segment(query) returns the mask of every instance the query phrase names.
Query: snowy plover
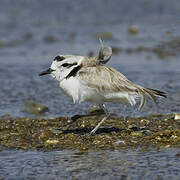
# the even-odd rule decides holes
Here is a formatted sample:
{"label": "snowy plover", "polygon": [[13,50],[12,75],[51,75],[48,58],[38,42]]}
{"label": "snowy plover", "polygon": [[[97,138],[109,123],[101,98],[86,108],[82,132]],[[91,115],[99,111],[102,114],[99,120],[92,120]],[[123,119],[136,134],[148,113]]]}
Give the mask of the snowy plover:
{"label": "snowy plover", "polygon": [[119,102],[123,104],[131,103],[132,106],[136,104],[136,99],[140,97],[141,101],[139,108],[140,109],[145,105],[146,99],[146,95],[150,96],[152,100],[156,103],[156,96],[166,97],[165,93],[161,91],[153,89],[145,88],[130,81],[122,74],[113,68],[104,64],[111,58],[112,52],[111,47],[104,47],[101,40],[101,47],[98,56],[94,57],[90,57],[71,55],[59,55],[55,57],[49,69],[40,73],[39,76],[49,74],[59,82],[59,86],[72,98],[74,103],[79,102],[87,101],[98,104],[104,111],[106,115],[97,125],[91,132],[91,134],[95,133],[102,123],[109,117],[109,113],[104,103],[107,102]]}

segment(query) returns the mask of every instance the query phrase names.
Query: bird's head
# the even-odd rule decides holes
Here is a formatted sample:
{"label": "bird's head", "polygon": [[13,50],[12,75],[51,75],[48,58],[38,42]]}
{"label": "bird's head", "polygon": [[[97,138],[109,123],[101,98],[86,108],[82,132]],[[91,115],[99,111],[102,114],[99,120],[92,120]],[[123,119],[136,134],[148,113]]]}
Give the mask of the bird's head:
{"label": "bird's head", "polygon": [[75,71],[79,69],[80,69],[82,61],[84,58],[83,56],[67,55],[59,55],[55,57],[49,69],[46,70],[40,73],[39,76],[41,76],[49,74],[54,78],[59,81],[63,81],[62,80],[71,76],[75,75]]}
{"label": "bird's head", "polygon": [[84,57],[86,56],[67,55],[59,55],[55,57],[49,69],[46,70],[40,73],[39,76],[45,75],[48,74],[52,75],[52,77],[59,81],[61,81],[64,79],[66,79],[72,76],[75,76],[78,71],[84,66],[94,66],[107,63],[111,57],[112,53],[112,48],[108,46],[106,47],[104,47],[104,46],[101,39],[100,40],[101,45],[98,56],[92,58]]}

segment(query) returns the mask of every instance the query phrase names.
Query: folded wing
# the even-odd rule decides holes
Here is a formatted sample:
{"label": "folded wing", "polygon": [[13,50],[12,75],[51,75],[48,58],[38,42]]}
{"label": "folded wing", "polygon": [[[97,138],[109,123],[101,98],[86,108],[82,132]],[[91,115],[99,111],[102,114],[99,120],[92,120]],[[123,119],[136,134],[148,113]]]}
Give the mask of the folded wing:
{"label": "folded wing", "polygon": [[159,96],[166,97],[165,93],[164,92],[152,89],[144,88],[134,83],[129,80],[122,74],[113,68],[109,67],[105,65],[97,65],[99,66],[89,67],[82,67],[80,71],[78,72],[79,76],[80,79],[90,87],[96,89],[100,92],[107,93],[118,92],[127,94],[132,97],[133,96],[135,97],[133,98],[140,97],[141,97],[141,102],[139,108],[140,109],[145,105],[146,99],[146,95],[150,96],[154,103],[156,103],[156,96]]}

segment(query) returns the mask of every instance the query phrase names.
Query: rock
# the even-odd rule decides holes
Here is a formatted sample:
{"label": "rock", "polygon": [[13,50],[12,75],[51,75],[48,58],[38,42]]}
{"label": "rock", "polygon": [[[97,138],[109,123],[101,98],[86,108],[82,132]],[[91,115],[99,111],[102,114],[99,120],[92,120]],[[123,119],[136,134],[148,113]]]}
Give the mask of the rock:
{"label": "rock", "polygon": [[101,32],[97,34],[93,37],[97,38],[101,38],[104,39],[109,40],[113,38],[113,36],[111,32]]}
{"label": "rock", "polygon": [[149,124],[151,122],[147,119],[144,119],[140,120],[141,125],[144,125],[145,126]]}
{"label": "rock", "polygon": [[47,139],[46,144],[50,145],[48,144],[53,144],[51,145],[55,144],[54,145],[59,143],[59,141],[57,140],[48,140]]}
{"label": "rock", "polygon": [[127,48],[126,51],[127,54],[129,54],[133,53],[133,49],[131,48]]}
{"label": "rock", "polygon": [[26,111],[31,114],[38,115],[42,114],[48,111],[49,110],[48,107],[37,102],[33,101],[26,101],[24,104],[25,111]]}
{"label": "rock", "polygon": [[163,139],[159,136],[158,136],[154,138],[158,141],[161,141]]}
{"label": "rock", "polygon": [[112,46],[112,50],[113,54],[117,55],[118,54],[122,51],[122,48],[114,46]]}
{"label": "rock", "polygon": [[168,144],[168,145],[165,146],[165,148],[170,148],[172,146]]}
{"label": "rock", "polygon": [[55,36],[51,35],[47,35],[44,37],[44,41],[48,43],[53,43],[58,41],[58,40]]}
{"label": "rock", "polygon": [[29,40],[33,38],[33,34],[31,32],[27,32],[25,33],[23,38],[25,39],[23,40]]}
{"label": "rock", "polygon": [[131,35],[136,35],[139,31],[137,26],[133,25],[134,26],[130,26],[128,30],[128,33]]}
{"label": "rock", "polygon": [[1,41],[0,42],[0,47],[5,47],[6,46],[5,42]]}
{"label": "rock", "polygon": [[64,132],[62,130],[54,129],[53,129],[50,131],[54,134],[59,135],[57,134],[62,134]]}
{"label": "rock", "polygon": [[124,140],[116,140],[118,141],[114,142],[114,145],[125,145],[126,144]]}
{"label": "rock", "polygon": [[141,137],[143,135],[142,132],[134,131],[132,133],[131,131],[131,136]]}
{"label": "rock", "polygon": [[180,120],[180,114],[176,113],[178,114],[175,114],[174,119],[176,120]]}
{"label": "rock", "polygon": [[102,109],[98,106],[94,106],[90,107],[90,109],[88,111],[88,113],[97,114],[104,114],[105,113],[103,109]]}
{"label": "rock", "polygon": [[144,130],[142,131],[141,131],[144,135],[149,136],[153,133],[149,130]]}
{"label": "rock", "polygon": [[148,51],[148,49],[143,46],[140,46],[136,47],[136,52],[140,53],[144,51]]}
{"label": "rock", "polygon": [[45,140],[52,136],[54,134],[49,130],[40,130],[40,135],[39,133],[38,139],[43,140]]}
{"label": "rock", "polygon": [[94,56],[94,52],[93,51],[89,51],[88,53],[88,57],[93,57]]}
{"label": "rock", "polygon": [[130,125],[128,125],[128,129],[132,130],[133,131],[138,131],[139,129],[140,128],[133,124]]}
{"label": "rock", "polygon": [[175,155],[175,156],[180,158],[180,152]]}

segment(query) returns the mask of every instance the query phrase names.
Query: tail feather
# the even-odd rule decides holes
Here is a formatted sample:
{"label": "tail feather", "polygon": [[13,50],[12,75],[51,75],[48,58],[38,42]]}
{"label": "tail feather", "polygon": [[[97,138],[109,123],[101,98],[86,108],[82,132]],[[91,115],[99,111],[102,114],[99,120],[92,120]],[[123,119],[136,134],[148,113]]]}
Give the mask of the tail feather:
{"label": "tail feather", "polygon": [[141,110],[144,105],[145,105],[146,101],[146,96],[145,92],[141,89],[138,90],[141,97],[141,102],[138,109]]}
{"label": "tail feather", "polygon": [[165,97],[163,98],[167,98],[166,93],[158,90],[147,88],[145,88],[153,92],[155,95]]}
{"label": "tail feather", "polygon": [[158,90],[147,88],[142,88],[138,89],[139,91],[139,93],[141,97],[141,102],[139,108],[139,110],[142,109],[142,108],[145,104],[146,103],[146,99],[145,96],[147,95],[152,99],[155,104],[157,104],[157,96],[161,96],[162,97],[167,98],[166,93]]}

